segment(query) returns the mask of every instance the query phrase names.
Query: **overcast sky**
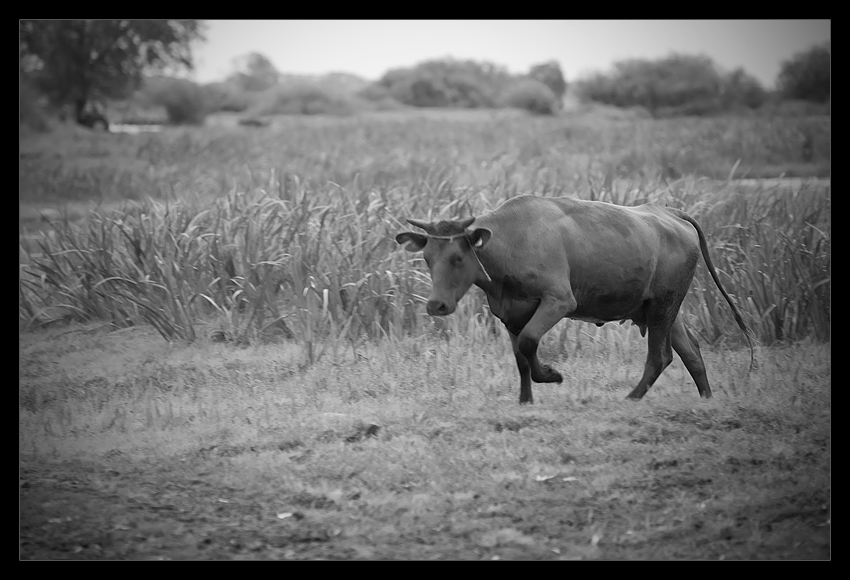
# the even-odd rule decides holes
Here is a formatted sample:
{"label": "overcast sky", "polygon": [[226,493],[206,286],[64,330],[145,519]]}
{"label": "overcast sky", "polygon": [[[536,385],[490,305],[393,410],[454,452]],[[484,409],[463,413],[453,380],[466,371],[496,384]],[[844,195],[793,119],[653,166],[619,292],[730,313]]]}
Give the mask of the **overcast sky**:
{"label": "overcast sky", "polygon": [[346,71],[375,81],[390,68],[411,66],[424,60],[449,56],[460,59],[484,60],[507,67],[512,74],[526,72],[531,65],[553,59],[558,61],[568,82],[587,72],[607,70],[615,61],[630,58],[658,58],[675,51],[688,54],[704,53],[725,69],[742,67],[769,88],[774,85],[781,63],[798,52],[830,39],[830,20],[645,20],[641,21],[463,20],[335,20],[255,21],[207,20],[207,41],[196,48],[196,81],[203,82],[221,80],[233,71],[233,58],[252,52],[262,53],[283,73],[314,74]]}

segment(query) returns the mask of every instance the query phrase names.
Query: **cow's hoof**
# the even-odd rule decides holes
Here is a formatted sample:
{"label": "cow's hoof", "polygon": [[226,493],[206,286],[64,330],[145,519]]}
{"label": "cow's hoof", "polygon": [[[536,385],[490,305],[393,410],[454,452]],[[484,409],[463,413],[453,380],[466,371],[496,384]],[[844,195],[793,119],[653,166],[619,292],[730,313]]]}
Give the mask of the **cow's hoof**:
{"label": "cow's hoof", "polygon": [[563,379],[561,374],[547,365],[541,365],[541,375],[536,376],[532,373],[532,379],[538,383],[562,383]]}
{"label": "cow's hoof", "polygon": [[707,391],[700,393],[700,397],[704,399],[708,399],[712,398],[712,394],[710,391]]}
{"label": "cow's hoof", "polygon": [[644,395],[639,393],[631,392],[630,394],[626,396],[626,400],[637,401],[641,400],[642,399]]}

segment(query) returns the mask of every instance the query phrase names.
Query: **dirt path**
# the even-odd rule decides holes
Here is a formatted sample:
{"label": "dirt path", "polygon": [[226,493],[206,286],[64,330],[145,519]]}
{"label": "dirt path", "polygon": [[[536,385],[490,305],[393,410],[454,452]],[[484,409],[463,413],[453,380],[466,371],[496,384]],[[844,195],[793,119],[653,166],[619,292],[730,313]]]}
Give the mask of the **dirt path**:
{"label": "dirt path", "polygon": [[[640,542],[616,548],[590,544],[556,552],[536,542],[523,523],[543,521],[541,532],[556,534],[569,525],[551,515],[565,507],[564,489],[557,486],[524,501],[515,499],[509,516],[498,512],[483,515],[506,520],[489,536],[475,540],[457,524],[426,520],[392,539],[380,534],[344,534],[345,519],[334,502],[305,496],[289,499],[294,510],[282,520],[268,511],[275,499],[272,494],[247,494],[231,487],[212,485],[203,474],[176,474],[168,470],[134,468],[117,462],[113,467],[95,468],[81,464],[39,465],[25,462],[21,467],[21,512],[20,559],[192,559],[488,559],[489,548],[499,547],[499,558],[541,559],[634,558],[636,553],[654,550]],[[754,515],[770,530],[786,528],[782,542],[763,547],[759,559],[829,559],[830,527],[822,525],[826,514],[821,505],[828,498],[805,494],[789,505],[759,506],[757,514],[741,514],[741,522]],[[732,527],[721,531],[721,537],[708,537],[697,525],[684,532],[694,544],[723,543],[717,550],[729,559],[745,556],[729,549],[736,537],[748,535],[749,530]],[[482,513],[475,510],[455,515],[458,520],[482,518]],[[617,517],[601,505],[597,517]],[[654,552],[661,558],[675,557],[657,546]],[[682,544],[682,531],[676,533],[675,543]]]}
{"label": "dirt path", "polygon": [[68,463],[53,465],[22,463],[20,484],[21,506],[20,558],[25,559],[171,559],[281,559],[356,558],[357,550],[333,542],[327,530],[307,522],[296,511],[290,526],[266,511],[263,498],[251,497],[231,487],[211,485],[203,473],[193,475],[155,467],[141,468],[114,461],[110,467]]}

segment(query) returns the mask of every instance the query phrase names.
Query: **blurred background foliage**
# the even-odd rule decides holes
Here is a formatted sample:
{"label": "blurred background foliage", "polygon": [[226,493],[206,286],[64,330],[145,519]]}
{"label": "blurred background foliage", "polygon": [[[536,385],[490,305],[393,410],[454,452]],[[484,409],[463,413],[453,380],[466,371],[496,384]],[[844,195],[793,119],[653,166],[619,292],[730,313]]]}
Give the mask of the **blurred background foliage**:
{"label": "blurred background foliage", "polygon": [[91,107],[101,110],[116,124],[201,124],[211,113],[228,112],[251,118],[275,115],[348,115],[360,112],[420,108],[516,108],[543,115],[557,114],[566,108],[592,104],[636,110],[654,118],[727,114],[828,114],[830,105],[830,43],[812,47],[783,63],[773,88],[766,87],[743,69],[724,71],[705,55],[672,54],[658,59],[631,59],[618,62],[610,69],[567,81],[557,61],[535,64],[526,73],[514,74],[498,64],[448,58],[431,60],[388,71],[374,82],[343,72],[317,76],[284,74],[266,56],[255,52],[235,58],[231,73],[223,81],[199,84],[185,78],[193,66],[191,43],[205,38],[203,23],[193,20],[72,20],[58,21],[24,20],[20,24],[20,126],[36,131],[48,130],[50,118],[75,114],[78,118]]}

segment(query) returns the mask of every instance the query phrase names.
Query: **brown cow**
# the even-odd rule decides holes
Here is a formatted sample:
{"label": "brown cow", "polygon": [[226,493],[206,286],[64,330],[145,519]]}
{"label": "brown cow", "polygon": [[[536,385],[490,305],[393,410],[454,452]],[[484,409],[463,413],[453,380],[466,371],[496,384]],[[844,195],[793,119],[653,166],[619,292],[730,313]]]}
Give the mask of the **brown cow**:
{"label": "brown cow", "polygon": [[643,376],[627,398],[641,399],[672,360],[671,346],[679,354],[703,398],[712,396],[697,340],[678,315],[681,304],[690,287],[701,252],[711,275],[729,305],[750,346],[752,367],[753,345],[744,319],[719,281],[709,256],[704,235],[698,224],[683,211],[648,204],[632,207],[568,198],[552,198],[523,195],[510,199],[490,214],[458,221],[424,222],[410,219],[406,220],[427,233],[402,232],[395,239],[409,251],[424,250],[424,258],[431,272],[432,290],[426,307],[429,314],[442,317],[454,312],[458,301],[474,283],[486,293],[491,311],[504,323],[510,334],[521,381],[519,403],[533,403],[531,382],[562,382],[561,374],[538,360],[537,349],[542,336],[564,317],[594,323],[631,320],[645,337],[648,329],[648,353]]}

